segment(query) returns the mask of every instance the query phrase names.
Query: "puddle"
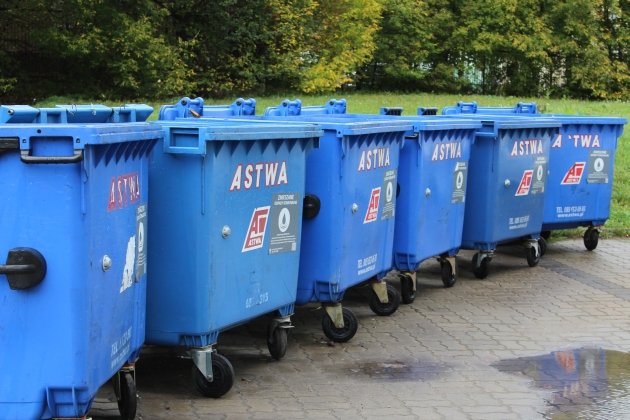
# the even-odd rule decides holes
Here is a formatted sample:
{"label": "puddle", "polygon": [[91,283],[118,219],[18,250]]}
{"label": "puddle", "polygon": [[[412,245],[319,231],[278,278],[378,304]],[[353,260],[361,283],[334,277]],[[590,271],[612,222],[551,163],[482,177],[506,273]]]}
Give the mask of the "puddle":
{"label": "puddle", "polygon": [[529,378],[534,381],[533,385],[552,392],[548,402],[551,407],[545,418],[554,420],[575,419],[630,419],[630,353],[591,348],[583,348],[554,352],[540,356],[504,360],[492,365],[500,371]]}
{"label": "puddle", "polygon": [[366,376],[372,379],[385,380],[429,380],[439,378],[452,371],[452,369],[443,364],[423,362],[413,362],[387,361],[389,362],[365,363],[360,363],[351,367],[335,368],[336,372],[343,372],[350,376]]}

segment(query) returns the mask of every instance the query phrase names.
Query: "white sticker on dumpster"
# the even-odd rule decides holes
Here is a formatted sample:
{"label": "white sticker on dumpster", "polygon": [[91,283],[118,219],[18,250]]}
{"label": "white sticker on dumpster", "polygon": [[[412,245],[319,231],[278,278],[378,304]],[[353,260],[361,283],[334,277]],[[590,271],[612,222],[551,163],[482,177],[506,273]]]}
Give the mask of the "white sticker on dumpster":
{"label": "white sticker on dumpster", "polygon": [[270,206],[266,206],[260,207],[254,209],[252,216],[243,246],[242,251],[243,252],[251,251],[257,249],[262,248],[264,241],[267,223],[269,215]]}
{"label": "white sticker on dumpster", "polygon": [[147,243],[146,239],[147,231],[147,203],[143,203],[136,208],[136,272],[135,277],[136,283],[146,272],[146,255]]}
{"label": "white sticker on dumpster", "polygon": [[381,187],[373,188],[370,196],[370,200],[366,214],[364,220],[364,224],[376,221],[377,219],[380,201]]}
{"label": "white sticker on dumpster", "polygon": [[126,257],[123,272],[122,284],[120,288],[120,293],[132,286],[135,262],[136,240],[135,234],[129,240],[127,244]]}
{"label": "white sticker on dumpster", "polygon": [[391,169],[393,170],[388,170],[383,173],[383,184],[382,191],[384,191],[384,200],[381,200],[383,204],[381,212],[381,220],[385,220],[394,217],[395,213],[396,193],[397,188],[396,173],[397,169]]}
{"label": "white sticker on dumpster", "polygon": [[467,170],[467,161],[459,162],[456,163],[454,175],[451,204],[464,203],[465,199],[466,190]]}
{"label": "white sticker on dumpster", "polygon": [[606,184],[609,183],[610,154],[610,151],[606,150],[589,150],[588,162],[587,183],[602,183]]}
{"label": "white sticker on dumpster", "polygon": [[547,156],[537,156],[534,165],[533,180],[531,188],[531,194],[535,194],[544,193],[545,189],[547,173]]}
{"label": "white sticker on dumpster", "polygon": [[298,228],[299,220],[300,201],[301,197],[300,193],[281,193],[272,195],[272,205],[270,221],[270,227],[269,254],[276,254],[288,252],[295,252],[297,249]]}

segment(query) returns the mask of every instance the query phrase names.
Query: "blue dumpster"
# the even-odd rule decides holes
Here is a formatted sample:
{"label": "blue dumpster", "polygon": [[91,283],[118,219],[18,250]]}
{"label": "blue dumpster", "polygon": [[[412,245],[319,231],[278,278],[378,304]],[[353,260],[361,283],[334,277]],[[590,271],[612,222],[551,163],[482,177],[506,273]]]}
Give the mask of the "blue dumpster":
{"label": "blue dumpster", "polygon": [[323,131],[318,126],[310,124],[259,124],[246,121],[231,121],[190,118],[179,121],[158,121],[165,129],[164,142],[156,152],[150,170],[150,227],[149,268],[152,274],[148,285],[146,342],[150,344],[187,347],[193,361],[192,377],[197,390],[206,397],[219,397],[228,392],[235,380],[232,365],[214,349],[219,333],[268,313],[272,318],[267,333],[269,352],[278,360],[286,353],[288,328],[296,299],[306,167],[306,157],[318,143]]}
{"label": "blue dumpster", "polygon": [[[400,271],[403,303],[411,303],[415,298],[415,272],[422,261],[437,255],[442,267],[442,281],[447,288],[453,286],[457,280],[458,270],[455,256],[461,245],[465,203],[467,171],[471,145],[474,141],[476,131],[482,127],[480,122],[467,119],[410,116],[401,118],[402,108],[387,108],[381,110],[381,115],[360,114],[324,115],[320,118],[326,117],[362,121],[380,121],[385,120],[406,121],[413,126],[406,134],[405,145],[401,151],[398,179],[397,209],[393,249],[394,254],[393,267]],[[312,114],[325,107],[302,107],[300,100],[282,102],[278,107],[266,109],[268,114],[283,112],[292,115]],[[345,100],[338,101],[331,99],[327,105],[344,104],[339,112],[345,112]]]}
{"label": "blue dumpster", "polygon": [[549,174],[548,184],[549,192],[545,204],[542,230],[542,234],[547,240],[552,230],[570,229],[582,226],[587,227],[583,239],[585,247],[589,250],[594,250],[598,245],[599,229],[609,219],[614,167],[614,159],[618,141],[628,120],[624,118],[553,114],[538,114],[535,103],[526,104],[520,103],[513,108],[477,107],[477,103],[467,104],[459,102],[455,107],[444,108],[443,112],[454,114],[468,113],[487,114],[508,113],[525,118],[528,116],[552,117],[561,121],[562,125],[560,132],[551,142]]}
{"label": "blue dumpster", "polygon": [[[89,410],[99,387],[113,377],[121,415],[126,419],[134,419],[136,403],[134,366],[145,338],[145,326],[148,177],[149,155],[157,141],[165,136],[159,126],[148,124],[61,124],[35,123],[6,124],[0,124],[0,167],[4,176],[0,188],[0,255],[7,256],[0,270],[0,419],[82,418]],[[39,110],[4,105],[2,115],[18,119],[38,116]]]}
{"label": "blue dumpster", "polygon": [[311,302],[321,302],[327,312],[322,321],[323,331],[329,339],[339,342],[350,340],[356,333],[358,325],[357,318],[351,310],[342,307],[341,301],[347,288],[369,281],[374,292],[370,299],[370,307],[377,315],[389,315],[398,309],[400,297],[396,288],[381,280],[391,270],[395,212],[395,194],[400,149],[404,144],[404,133],[412,128],[409,123],[402,121],[387,121],[361,122],[315,116],[270,116],[245,119],[260,124],[278,123],[293,124],[299,122],[313,123],[322,127],[324,134],[319,147],[308,156],[306,170],[305,218],[302,229],[305,240],[302,244],[296,304],[301,305]]}
{"label": "blue dumpster", "polygon": [[550,118],[520,118],[511,116],[463,114],[455,118],[470,118],[482,123],[482,127],[477,133],[471,152],[462,243],[462,248],[478,250],[473,259],[473,271],[476,277],[483,279],[489,274],[489,264],[494,256],[494,250],[498,244],[521,239],[525,240],[528,264],[533,267],[538,264],[544,242],[540,237],[546,192],[550,141],[559,131],[560,121]]}

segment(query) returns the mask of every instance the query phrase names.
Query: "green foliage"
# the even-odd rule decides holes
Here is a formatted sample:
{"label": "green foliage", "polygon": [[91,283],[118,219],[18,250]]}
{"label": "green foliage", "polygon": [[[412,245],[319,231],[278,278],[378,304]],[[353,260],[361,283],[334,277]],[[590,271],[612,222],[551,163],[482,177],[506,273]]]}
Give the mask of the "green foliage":
{"label": "green foliage", "polygon": [[329,92],[339,89],[414,91],[595,99],[630,99],[630,0],[202,0],[24,0],[0,3],[0,98],[27,100],[52,95],[80,94],[108,98],[164,97],[174,95],[198,95],[221,98],[243,92],[257,94],[296,90],[306,93]]}
{"label": "green foliage", "polygon": [[345,84],[354,81],[353,72],[371,58],[375,45],[373,37],[378,28],[381,6],[376,0],[320,0],[314,12],[311,39],[307,49],[301,55],[303,66],[300,72],[300,81],[297,87],[302,91],[306,93],[328,91],[333,91]]}

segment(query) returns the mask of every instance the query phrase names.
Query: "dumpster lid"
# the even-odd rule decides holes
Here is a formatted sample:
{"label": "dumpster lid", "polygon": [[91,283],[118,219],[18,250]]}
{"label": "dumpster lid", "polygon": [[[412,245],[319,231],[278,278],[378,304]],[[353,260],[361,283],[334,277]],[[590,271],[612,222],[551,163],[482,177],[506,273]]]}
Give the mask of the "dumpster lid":
{"label": "dumpster lid", "polygon": [[342,115],[313,115],[309,116],[288,116],[260,117],[259,121],[269,122],[270,121],[281,123],[292,123],[307,122],[314,123],[322,127],[326,131],[335,131],[338,137],[378,133],[392,132],[409,131],[413,128],[409,121],[388,119],[364,121],[366,120],[350,120]]}
{"label": "dumpster lid", "polygon": [[134,141],[160,139],[164,137],[164,132],[159,125],[144,123],[126,123],[122,124],[10,124],[0,125],[0,139],[19,139],[20,149],[26,150],[30,148],[30,142],[31,138],[52,137],[72,137],[74,149],[83,149],[86,144],[96,145],[118,143]]}
{"label": "dumpster lid", "polygon": [[562,122],[558,119],[547,116],[541,117],[529,115],[528,116],[520,115],[504,115],[482,114],[457,114],[453,115],[444,115],[439,118],[471,119],[479,121],[484,125],[492,125],[495,129],[509,129],[532,128],[558,128],[562,126]]}
{"label": "dumpster lid", "polygon": [[[328,114],[324,115],[292,117],[287,117],[287,121],[300,117],[300,121],[309,120],[307,121],[315,120],[326,129],[325,122],[344,123],[380,123],[387,127],[391,127],[390,123],[399,124],[409,124],[408,134],[411,135],[423,131],[449,130],[452,129],[478,129],[482,127],[482,122],[469,119],[464,119],[446,118],[434,116],[403,116],[372,114]],[[269,119],[276,119],[284,117],[269,117]],[[389,129],[388,131],[398,131]]]}
{"label": "dumpster lid", "polygon": [[343,115],[335,115],[330,118],[344,117],[343,118],[372,121],[379,120],[383,120],[399,122],[404,122],[413,126],[413,132],[456,129],[476,129],[481,128],[482,123],[478,121],[467,119],[445,118],[434,116],[403,116],[383,115],[361,114],[347,114]]}
{"label": "dumpster lid", "polygon": [[604,125],[602,124],[616,125],[623,124],[624,126],[628,122],[626,118],[618,117],[594,116],[579,115],[567,114],[537,114],[542,117],[555,118],[559,119],[563,124],[593,124]]}
{"label": "dumpster lid", "polygon": [[295,121],[291,124],[274,123],[276,121],[265,121],[245,119],[199,118],[178,118],[171,121],[156,121],[152,123],[161,124],[165,130],[198,128],[200,134],[204,135],[206,141],[227,141],[277,139],[287,139],[321,137],[324,133],[319,125],[302,123]]}

